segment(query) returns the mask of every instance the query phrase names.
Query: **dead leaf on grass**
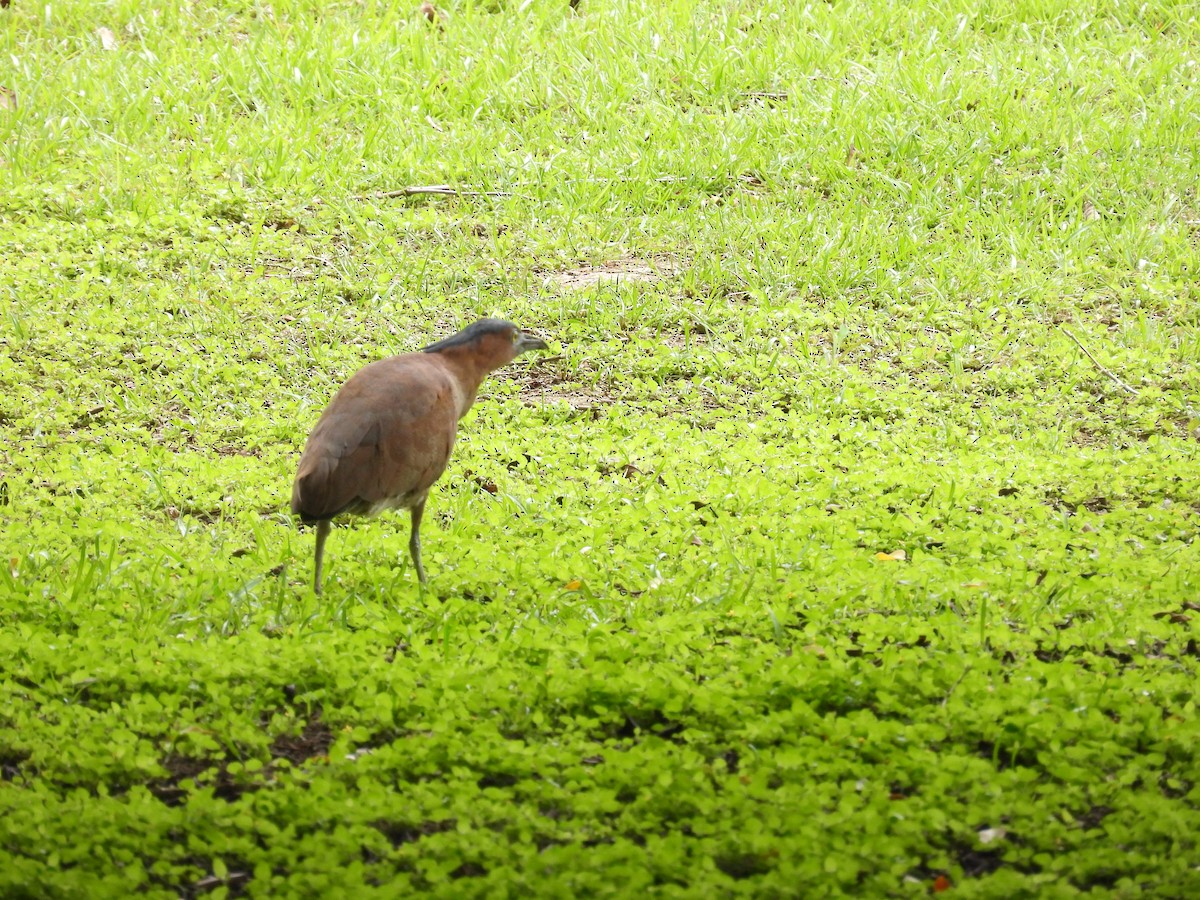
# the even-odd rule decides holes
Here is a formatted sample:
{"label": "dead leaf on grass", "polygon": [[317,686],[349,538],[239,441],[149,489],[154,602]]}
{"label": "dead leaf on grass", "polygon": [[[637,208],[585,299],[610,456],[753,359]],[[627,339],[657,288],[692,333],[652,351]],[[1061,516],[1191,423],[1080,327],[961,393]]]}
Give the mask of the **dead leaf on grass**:
{"label": "dead leaf on grass", "polygon": [[96,34],[104,51],[115,51],[118,47],[118,40],[114,32],[106,27],[102,26],[96,29]]}
{"label": "dead leaf on grass", "polygon": [[424,2],[418,8],[418,14],[424,18],[431,24],[435,24],[441,27],[445,19],[445,15],[431,2]]}
{"label": "dead leaf on grass", "polygon": [[0,85],[0,109],[16,109],[18,105],[16,95],[13,90]]}
{"label": "dead leaf on grass", "polygon": [[494,495],[498,494],[498,487],[494,481],[484,476],[475,475],[468,470],[467,475],[471,477],[475,485],[481,490],[489,494]]}
{"label": "dead leaf on grass", "polygon": [[1101,220],[1101,215],[1091,201],[1085,197],[1082,203],[1082,216],[1084,220],[1093,221]]}
{"label": "dead leaf on grass", "polygon": [[902,549],[897,549],[890,553],[878,552],[875,554],[875,558],[880,561],[888,562],[895,561],[902,561],[906,560],[906,551]]}
{"label": "dead leaf on grass", "polygon": [[1162,611],[1157,613],[1153,614],[1153,618],[1158,619],[1167,618],[1170,623],[1175,624],[1186,624],[1191,620],[1191,616],[1179,611]]}

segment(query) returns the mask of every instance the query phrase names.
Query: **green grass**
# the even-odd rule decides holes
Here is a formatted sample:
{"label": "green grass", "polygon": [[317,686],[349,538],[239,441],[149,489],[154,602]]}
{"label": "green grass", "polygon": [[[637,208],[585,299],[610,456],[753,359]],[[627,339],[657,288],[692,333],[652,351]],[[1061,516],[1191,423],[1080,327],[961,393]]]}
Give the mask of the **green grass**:
{"label": "green grass", "polygon": [[[1200,295],[1199,26],[1191,2],[619,2],[615,0],[449,3],[442,31],[415,15],[416,2],[100,0],[15,4],[0,13],[0,83],[17,98],[0,116],[0,888],[4,897],[201,896],[839,896],[1189,896],[1200,892],[1200,727],[1194,697],[1200,654]],[[547,335],[553,353],[513,365],[487,382],[426,515],[424,594],[406,557],[405,515],[334,529],[323,597],[311,593],[312,540],[286,514],[291,479],[306,433],[339,384],[365,362],[421,345],[492,313]],[[381,197],[382,192],[435,183],[499,195]],[[567,285],[594,270],[657,274]],[[1134,392],[1101,373],[1068,332]]]}

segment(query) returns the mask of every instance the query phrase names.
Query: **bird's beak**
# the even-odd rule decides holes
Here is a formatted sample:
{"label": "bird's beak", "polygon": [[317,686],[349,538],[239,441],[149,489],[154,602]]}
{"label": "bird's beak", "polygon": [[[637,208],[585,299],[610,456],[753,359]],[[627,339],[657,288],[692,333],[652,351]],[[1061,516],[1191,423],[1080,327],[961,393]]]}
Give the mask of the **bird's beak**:
{"label": "bird's beak", "polygon": [[517,344],[517,355],[533,350],[543,350],[548,349],[547,343],[542,339],[528,332],[522,331],[519,336]]}

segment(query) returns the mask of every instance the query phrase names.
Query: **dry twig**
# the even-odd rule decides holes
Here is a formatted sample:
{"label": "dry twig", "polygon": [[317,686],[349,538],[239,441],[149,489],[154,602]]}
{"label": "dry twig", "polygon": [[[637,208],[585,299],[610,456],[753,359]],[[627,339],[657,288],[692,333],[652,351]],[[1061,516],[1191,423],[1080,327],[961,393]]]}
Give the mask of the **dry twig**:
{"label": "dry twig", "polygon": [[1062,330],[1075,342],[1094,365],[1105,375],[1121,388],[1132,396],[1139,396],[1138,391],[1126,383],[1111,371],[1101,364],[1082,342],[1070,330],[1063,328]]}
{"label": "dry twig", "polygon": [[475,197],[479,196],[496,197],[510,197],[512,192],[504,191],[480,191],[455,189],[448,185],[426,185],[424,186],[413,186],[366,195],[359,195],[353,198],[357,200],[380,199],[392,199],[402,197],[425,195],[456,197]]}

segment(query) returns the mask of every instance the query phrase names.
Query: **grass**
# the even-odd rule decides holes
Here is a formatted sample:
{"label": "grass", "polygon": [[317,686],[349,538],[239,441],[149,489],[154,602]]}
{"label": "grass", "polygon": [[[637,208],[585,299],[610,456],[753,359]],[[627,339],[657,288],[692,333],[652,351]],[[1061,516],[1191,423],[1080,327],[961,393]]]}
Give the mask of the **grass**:
{"label": "grass", "polygon": [[[1197,23],[1187,2],[658,2],[460,2],[432,29],[408,2],[124,0],[16,3],[0,12],[0,84],[12,92],[0,119],[0,893],[11,897],[408,895],[901,896],[1183,896],[1200,891],[1200,723],[1196,717],[1200,382]],[[545,333],[554,352],[501,371],[486,384],[425,519],[430,591],[417,590],[399,515],[334,530],[323,597],[310,590],[312,541],[285,512],[303,437],[337,386],[366,361],[414,348],[491,313]],[[460,196],[382,196],[440,183]]]}

